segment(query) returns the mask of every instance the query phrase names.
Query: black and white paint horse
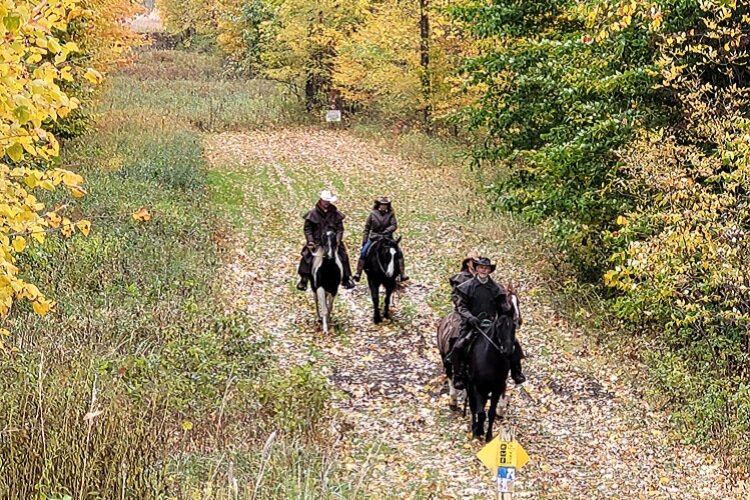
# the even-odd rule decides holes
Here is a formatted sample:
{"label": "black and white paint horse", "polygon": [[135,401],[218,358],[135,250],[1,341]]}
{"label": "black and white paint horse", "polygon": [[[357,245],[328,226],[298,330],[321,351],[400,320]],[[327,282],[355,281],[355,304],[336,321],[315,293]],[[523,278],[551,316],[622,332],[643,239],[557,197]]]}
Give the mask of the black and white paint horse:
{"label": "black and white paint horse", "polygon": [[339,256],[337,237],[335,231],[329,230],[325,232],[323,244],[317,248],[313,255],[312,276],[312,290],[316,306],[317,317],[321,324],[323,333],[329,333],[331,326],[331,316],[333,308],[334,299],[337,294],[343,274],[343,266]]}
{"label": "black and white paint horse", "polygon": [[[457,312],[453,311],[438,323],[437,332],[437,346],[441,356],[446,376],[448,380],[450,401],[449,406],[451,410],[457,411],[459,391],[454,387],[452,366],[447,357],[459,334],[461,321]],[[493,406],[491,399],[491,414],[488,435],[491,436],[494,417],[503,418],[508,406],[508,399],[505,393],[507,386],[506,382],[510,367],[510,354],[503,354],[501,360],[497,351],[493,346],[493,351],[482,359],[476,360],[472,354],[470,363],[474,362],[478,372],[488,371],[480,367],[487,365],[491,365],[494,358],[498,368],[497,380],[503,379],[503,384],[496,387],[497,399]],[[503,327],[505,331],[492,331],[493,335],[507,339],[515,338],[515,332],[523,323],[520,307],[520,302],[512,287],[508,287],[509,298],[512,308],[512,332],[507,324]],[[484,399],[475,396],[476,405],[472,405],[472,431],[478,425],[479,415],[474,419],[474,412],[475,406],[483,413],[490,390],[485,393]],[[478,390],[484,389],[486,384],[482,383],[476,383],[474,388]],[[471,402],[472,392],[471,388],[467,392],[467,397]],[[483,343],[490,345],[486,338],[482,338]],[[476,341],[472,348],[472,353],[477,347]],[[496,376],[489,374],[490,383],[493,383],[491,377]],[[503,362],[508,369],[502,370]],[[480,426],[479,433],[474,436],[481,435],[482,431]],[[496,341],[496,347],[502,347]],[[481,417],[483,422],[486,417]],[[470,375],[472,370],[470,366]]]}
{"label": "black and white paint horse", "polygon": [[[390,306],[392,294],[398,284],[397,279],[399,275],[397,262],[399,238],[395,240],[389,237],[383,237],[373,242],[366,255],[364,268],[366,273],[374,310],[373,317],[373,322],[377,324],[390,317]],[[380,289],[381,285],[385,290],[384,306],[382,316],[380,310]]]}

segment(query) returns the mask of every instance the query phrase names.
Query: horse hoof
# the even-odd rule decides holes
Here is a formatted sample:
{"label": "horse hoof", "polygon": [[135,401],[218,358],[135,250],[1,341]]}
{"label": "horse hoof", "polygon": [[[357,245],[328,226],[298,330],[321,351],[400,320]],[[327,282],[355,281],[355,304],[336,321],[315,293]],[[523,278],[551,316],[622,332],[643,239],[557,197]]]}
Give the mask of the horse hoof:
{"label": "horse hoof", "polygon": [[375,317],[373,320],[374,324],[378,324],[382,323],[383,319],[379,317]]}

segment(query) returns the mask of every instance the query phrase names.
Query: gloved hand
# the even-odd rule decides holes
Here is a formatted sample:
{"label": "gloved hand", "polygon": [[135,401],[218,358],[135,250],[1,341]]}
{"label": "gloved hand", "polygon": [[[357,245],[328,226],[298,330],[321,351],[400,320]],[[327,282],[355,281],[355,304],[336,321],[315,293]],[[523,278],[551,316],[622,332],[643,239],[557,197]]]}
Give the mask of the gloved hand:
{"label": "gloved hand", "polygon": [[476,328],[480,328],[481,324],[481,319],[480,321],[478,317],[473,316],[468,319],[468,323],[473,327]]}

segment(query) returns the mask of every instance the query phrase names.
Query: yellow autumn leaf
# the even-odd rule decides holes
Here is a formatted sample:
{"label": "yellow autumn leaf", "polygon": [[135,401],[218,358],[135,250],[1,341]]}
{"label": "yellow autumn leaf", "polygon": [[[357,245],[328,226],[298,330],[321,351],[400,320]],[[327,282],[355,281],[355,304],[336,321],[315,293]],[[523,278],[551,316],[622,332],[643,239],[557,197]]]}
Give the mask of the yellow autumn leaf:
{"label": "yellow autumn leaf", "polygon": [[86,195],[87,191],[82,188],[78,186],[75,186],[70,188],[70,192],[74,198],[80,198]]}
{"label": "yellow autumn leaf", "polygon": [[75,228],[74,230],[74,226],[70,220],[66,218],[63,218],[62,222],[61,233],[66,238],[70,237],[74,234]]}
{"label": "yellow autumn leaf", "polygon": [[37,300],[32,303],[33,310],[38,314],[43,316],[47,314],[51,308],[54,303],[45,299]]}
{"label": "yellow autumn leaf", "polygon": [[66,171],[62,176],[62,180],[65,185],[71,187],[79,187],[83,182],[83,177],[75,173]]}
{"label": "yellow autumn leaf", "polygon": [[624,226],[628,224],[628,220],[623,216],[621,215],[617,217],[616,222],[619,225]]}
{"label": "yellow autumn leaf", "polygon": [[25,283],[21,291],[18,295],[21,298],[25,298],[31,300],[36,300],[40,297],[40,293],[37,287],[33,284]]}
{"label": "yellow autumn leaf", "polygon": [[86,236],[90,233],[91,225],[90,221],[84,220],[83,220],[76,222],[76,226],[80,231],[80,232]]}
{"label": "yellow autumn leaf", "polygon": [[22,252],[25,249],[26,245],[26,239],[22,236],[18,236],[13,239],[12,245],[14,250],[18,253]]}
{"label": "yellow autumn leaf", "polygon": [[193,429],[193,424],[191,421],[187,420],[186,420],[184,421],[183,421],[181,426],[184,431],[188,431]]}
{"label": "yellow autumn leaf", "polygon": [[147,221],[151,220],[151,215],[149,211],[146,207],[140,207],[139,209],[132,214],[132,216],[135,220],[143,222],[143,221]]}
{"label": "yellow autumn leaf", "polygon": [[92,68],[88,68],[83,77],[85,79],[91,83],[95,85],[102,81],[103,77],[98,71]]}
{"label": "yellow autumn leaf", "polygon": [[54,212],[49,212],[46,214],[48,221],[49,225],[53,228],[57,228],[61,225],[62,219],[58,213]]}
{"label": "yellow autumn leaf", "polygon": [[36,231],[30,232],[30,236],[39,243],[43,243],[45,240],[45,232],[40,230]]}

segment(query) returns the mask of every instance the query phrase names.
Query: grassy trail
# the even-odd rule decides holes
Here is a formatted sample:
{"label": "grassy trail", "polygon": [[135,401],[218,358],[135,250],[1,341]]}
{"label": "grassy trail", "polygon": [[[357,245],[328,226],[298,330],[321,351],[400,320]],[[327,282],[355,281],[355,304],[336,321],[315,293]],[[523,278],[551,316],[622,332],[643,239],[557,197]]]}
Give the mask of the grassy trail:
{"label": "grassy trail", "polygon": [[[206,154],[217,179],[232,184],[232,196],[225,191],[224,208],[234,214],[240,235],[235,259],[230,258],[227,272],[236,306],[260,317],[274,339],[274,350],[289,364],[312,362],[337,388],[335,425],[343,468],[352,472],[356,492],[372,498],[486,498],[494,488],[491,479],[473,456],[480,446],[467,440],[468,421],[449,412],[434,339],[434,323],[448,307],[446,280],[468,250],[474,248],[499,260],[497,279],[516,284],[522,299],[526,323],[520,335],[531,357],[526,361],[528,398],[515,391],[511,420],[532,460],[516,485],[520,496],[535,498],[606,498],[619,497],[668,498],[728,498],[734,495],[720,468],[694,450],[677,445],[670,437],[666,416],[642,403],[637,392],[627,383],[633,370],[615,364],[556,313],[544,296],[543,284],[534,264],[535,250],[519,225],[491,212],[459,166],[404,158],[412,153],[387,144],[389,138],[366,137],[345,131],[295,127],[270,131],[230,132],[206,136]],[[347,216],[347,245],[354,256],[372,199],[383,193],[394,198],[412,281],[397,298],[395,320],[380,327],[370,324],[371,311],[366,286],[340,294],[335,311],[336,333],[327,337],[315,331],[312,298],[293,289],[298,252],[303,242],[301,215],[314,204],[318,190],[331,186],[340,196],[339,207]]]}

